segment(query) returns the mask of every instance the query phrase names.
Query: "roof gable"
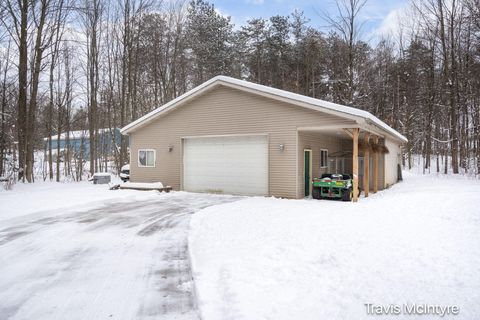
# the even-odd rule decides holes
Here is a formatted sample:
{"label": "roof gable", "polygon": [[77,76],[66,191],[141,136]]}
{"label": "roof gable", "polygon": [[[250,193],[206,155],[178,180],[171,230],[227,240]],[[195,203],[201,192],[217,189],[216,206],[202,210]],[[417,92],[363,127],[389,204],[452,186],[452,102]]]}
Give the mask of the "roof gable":
{"label": "roof gable", "polygon": [[337,115],[346,118],[356,120],[362,120],[369,124],[373,124],[394,137],[403,142],[408,141],[405,137],[376,117],[366,111],[321,100],[290,92],[253,83],[246,81],[224,76],[217,76],[200,85],[160,107],[143,116],[122,128],[121,133],[126,134],[131,133],[165,113],[169,112],[218,85],[223,85],[245,91],[283,101],[293,104],[319,111]]}

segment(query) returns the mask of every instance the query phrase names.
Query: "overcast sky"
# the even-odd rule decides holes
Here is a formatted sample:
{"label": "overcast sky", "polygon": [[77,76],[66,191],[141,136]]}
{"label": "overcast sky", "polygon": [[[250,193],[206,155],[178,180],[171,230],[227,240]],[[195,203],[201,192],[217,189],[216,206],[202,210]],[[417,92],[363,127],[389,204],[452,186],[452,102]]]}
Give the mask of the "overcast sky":
{"label": "overcast sky", "polygon": [[[321,12],[328,12],[332,15],[337,14],[335,0],[231,0],[211,0],[217,10],[224,15],[231,16],[233,21],[236,26],[242,25],[251,18],[261,17],[268,18],[274,15],[289,15],[296,9],[304,12],[306,17],[310,19],[310,23],[313,27],[318,28],[325,27],[325,23],[319,14]],[[360,20],[365,22],[363,26],[363,39],[367,41],[374,41],[378,35],[385,34],[396,30],[398,12],[401,12],[408,4],[408,0],[368,0],[361,13]]]}

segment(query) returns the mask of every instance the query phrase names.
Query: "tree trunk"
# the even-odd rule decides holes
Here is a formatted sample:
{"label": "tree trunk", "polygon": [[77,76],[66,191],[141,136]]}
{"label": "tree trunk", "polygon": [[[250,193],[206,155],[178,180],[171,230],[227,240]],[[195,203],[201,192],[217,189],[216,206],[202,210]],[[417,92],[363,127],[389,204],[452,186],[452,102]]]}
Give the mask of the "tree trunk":
{"label": "tree trunk", "polygon": [[48,116],[47,124],[48,142],[47,140],[48,146],[48,166],[49,178],[52,182],[53,178],[53,169],[52,140],[51,138],[53,134],[53,116],[54,94],[54,74],[53,76],[55,63],[54,53],[52,53],[52,58],[50,67],[49,82],[49,97],[48,112],[47,110]]}
{"label": "tree trunk", "polygon": [[57,120],[57,141],[56,139],[57,145],[56,164],[56,181],[59,182],[60,180],[60,143],[62,127],[62,111],[60,105],[58,109]]}
{"label": "tree trunk", "polygon": [[90,72],[89,76],[90,86],[90,96],[88,117],[89,127],[89,146],[90,174],[93,175],[96,170],[95,163],[96,165],[96,128],[95,124],[96,116],[96,84],[95,77],[96,69],[95,71],[96,47],[96,31],[92,32],[90,50]]}
{"label": "tree trunk", "polygon": [[430,49],[431,53],[429,61],[428,76],[428,102],[426,120],[426,126],[425,149],[425,169],[430,169],[431,165],[432,147],[432,128],[434,117],[435,91],[435,44],[433,40]]}
{"label": "tree trunk", "polygon": [[456,1],[454,0],[452,2],[452,7],[450,17],[450,40],[451,46],[450,50],[451,64],[451,76],[449,77],[450,101],[450,116],[451,122],[450,127],[451,137],[450,135],[451,145],[452,168],[454,174],[459,174],[458,151],[458,146],[459,144],[457,128],[458,123],[457,112],[457,99],[456,101],[458,85],[457,80],[457,65],[455,51],[456,53],[455,42],[455,13]]}
{"label": "tree trunk", "polygon": [[18,169],[19,167],[18,176],[18,180],[25,181],[25,166],[27,123],[27,99],[28,77],[28,30],[28,22],[29,0],[22,0],[20,7],[21,12],[20,31],[20,36],[18,42],[19,51],[18,74],[18,83],[19,87],[18,104],[17,126],[18,142]]}
{"label": "tree trunk", "polygon": [[41,2],[41,11],[36,33],[35,48],[34,46],[35,57],[31,82],[31,92],[29,104],[29,108],[27,114],[27,124],[28,130],[26,136],[26,169],[25,174],[28,182],[34,182],[33,170],[34,168],[34,157],[35,127],[38,87],[44,48],[42,43],[43,39],[43,29],[45,24],[47,12],[49,8],[49,1],[45,0]]}
{"label": "tree trunk", "polygon": [[[454,86],[454,70],[453,72],[455,62],[454,43],[454,38],[450,39],[451,43],[450,50],[450,59],[449,57],[447,45],[447,37],[445,27],[443,1],[441,0],[437,0],[440,28],[440,38],[442,47],[443,61],[443,71],[444,77],[443,81],[446,85],[449,95],[449,123],[450,129],[449,134],[449,138],[451,149],[452,165],[453,173],[458,173],[458,153],[457,149],[458,145],[457,134],[457,120],[455,106],[456,108]],[[450,21],[450,26],[451,30],[450,37],[454,37],[454,31],[453,12]],[[452,9],[455,5],[455,0],[452,3]],[[448,168],[445,168],[445,173],[448,173]],[[452,68],[448,67],[451,62]],[[444,163],[448,163],[447,159]]]}
{"label": "tree trunk", "polygon": [[6,131],[5,123],[6,121],[5,116],[7,101],[7,76],[9,67],[10,41],[8,44],[5,62],[3,73],[2,90],[1,105],[1,120],[0,143],[0,176],[4,175],[4,161],[6,146],[6,142],[5,129]]}
{"label": "tree trunk", "polygon": [[477,175],[480,175],[480,105],[476,100],[474,103],[474,111],[475,109],[474,118],[474,137],[473,139],[475,144],[476,144],[475,148],[476,152],[476,171]]}
{"label": "tree trunk", "polygon": [[93,175],[97,170],[97,118],[97,100],[98,90],[99,68],[98,61],[99,55],[98,44],[100,33],[98,29],[101,21],[100,21],[102,14],[102,2],[99,0],[90,1],[86,1],[88,8],[86,13],[85,22],[89,38],[87,59],[88,69],[88,79],[89,95],[88,112],[89,148],[89,158],[90,162],[89,164],[90,174]]}

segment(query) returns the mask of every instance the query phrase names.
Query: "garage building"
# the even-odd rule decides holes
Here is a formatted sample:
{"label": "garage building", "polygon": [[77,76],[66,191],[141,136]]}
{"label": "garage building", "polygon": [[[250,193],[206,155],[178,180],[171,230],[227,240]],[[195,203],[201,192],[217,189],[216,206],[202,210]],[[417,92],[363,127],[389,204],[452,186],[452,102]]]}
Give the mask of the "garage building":
{"label": "garage building", "polygon": [[224,76],[217,76],[122,128],[121,132],[130,138],[130,178],[132,182],[151,182],[160,181],[178,190],[246,195],[260,195],[293,198],[302,198],[311,194],[311,179],[325,173],[343,173],[354,174],[354,188],[358,185],[368,197],[369,190],[375,192],[396,183],[398,179],[398,167],[401,161],[401,147],[408,139],[371,114],[365,111]]}

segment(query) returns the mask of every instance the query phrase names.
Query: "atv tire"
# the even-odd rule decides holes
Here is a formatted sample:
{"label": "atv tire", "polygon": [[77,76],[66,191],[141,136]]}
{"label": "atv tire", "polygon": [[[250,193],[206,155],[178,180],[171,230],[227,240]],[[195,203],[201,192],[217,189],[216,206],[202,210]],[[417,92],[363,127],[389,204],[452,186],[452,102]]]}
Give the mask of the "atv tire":
{"label": "atv tire", "polygon": [[314,187],[313,189],[312,187],[312,197],[313,199],[317,199],[317,200],[321,199],[320,188],[318,188]]}
{"label": "atv tire", "polygon": [[352,189],[353,188],[350,188],[344,192],[342,196],[342,201],[351,201],[352,199],[353,194]]}

